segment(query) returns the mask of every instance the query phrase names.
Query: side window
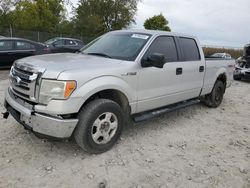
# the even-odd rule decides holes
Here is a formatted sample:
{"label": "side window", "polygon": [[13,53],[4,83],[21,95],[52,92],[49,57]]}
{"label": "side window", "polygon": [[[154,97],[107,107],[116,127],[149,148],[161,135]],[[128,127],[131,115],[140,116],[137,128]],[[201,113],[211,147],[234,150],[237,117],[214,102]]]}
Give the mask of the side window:
{"label": "side window", "polygon": [[75,41],[77,45],[83,45],[85,44],[81,41]]}
{"label": "side window", "polygon": [[72,40],[65,40],[65,45],[71,45],[69,46],[76,45],[76,43]]}
{"label": "side window", "polygon": [[11,41],[0,41],[0,51],[12,50],[13,48],[13,42]]}
{"label": "side window", "polygon": [[28,50],[36,48],[35,47],[35,46],[28,42],[21,41],[17,41],[16,44],[16,49],[19,50]]}
{"label": "side window", "polygon": [[159,53],[164,55],[167,62],[174,62],[178,61],[178,57],[177,52],[176,45],[173,37],[169,36],[160,36],[155,39],[149,48],[144,57],[150,56],[151,54],[155,53]]}
{"label": "side window", "polygon": [[53,43],[53,44],[57,46],[62,46],[63,44],[63,40],[61,39],[58,40]]}
{"label": "side window", "polygon": [[183,55],[183,60],[186,61],[197,61],[201,59],[200,56],[199,50],[195,40],[193,39],[180,37],[179,39],[180,45]]}

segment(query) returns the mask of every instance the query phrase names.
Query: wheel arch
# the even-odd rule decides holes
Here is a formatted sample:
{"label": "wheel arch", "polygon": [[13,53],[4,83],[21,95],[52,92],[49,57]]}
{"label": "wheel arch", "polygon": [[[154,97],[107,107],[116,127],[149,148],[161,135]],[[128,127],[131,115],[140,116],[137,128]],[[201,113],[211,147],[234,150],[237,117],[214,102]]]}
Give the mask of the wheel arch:
{"label": "wheel arch", "polygon": [[224,85],[224,92],[225,92],[227,84],[227,77],[226,72],[221,72],[221,73],[217,75],[217,77],[216,81],[222,81],[222,82]]}
{"label": "wheel arch", "polygon": [[88,97],[88,99],[83,103],[81,108],[82,108],[91,101],[97,99],[108,99],[113,101],[117,103],[123,110],[125,112],[130,114],[131,110],[131,106],[130,106],[128,97],[121,91],[116,89],[106,89],[99,91],[95,93]]}
{"label": "wheel arch", "polygon": [[124,110],[135,111],[136,107],[136,93],[132,87],[125,81],[117,77],[111,76],[106,76],[104,77],[100,77],[90,81],[84,84],[76,90],[76,91],[72,97],[76,97],[81,99],[78,106],[78,111],[79,111],[89,102],[94,99],[98,98],[102,98],[112,100],[119,104],[122,108]]}

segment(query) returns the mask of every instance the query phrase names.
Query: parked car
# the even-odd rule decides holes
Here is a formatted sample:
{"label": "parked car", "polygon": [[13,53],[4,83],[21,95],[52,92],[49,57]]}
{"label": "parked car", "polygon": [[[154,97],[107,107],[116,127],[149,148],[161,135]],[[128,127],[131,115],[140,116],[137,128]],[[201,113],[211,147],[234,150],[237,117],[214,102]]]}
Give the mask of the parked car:
{"label": "parked car", "polygon": [[237,80],[246,79],[250,80],[250,44],[249,44],[244,47],[243,56],[239,58],[236,60],[236,64],[234,74],[234,79]]}
{"label": "parked car", "polygon": [[105,152],[113,146],[120,136],[123,128],[131,119],[136,122],[143,121],[155,117],[160,114],[185,107],[202,101],[206,106],[217,107],[221,104],[226,88],[231,85],[235,61],[230,59],[205,59],[203,52],[198,39],[192,36],[160,31],[135,30],[108,32],[82,49],[81,53],[69,54],[55,54],[31,57],[16,61],[10,73],[10,85],[5,95],[5,106],[7,110],[3,117],[8,118],[8,111],[21,124],[35,133],[60,138],[67,138],[73,136],[80,147],[90,153],[98,153]]}
{"label": "parked car", "polygon": [[44,54],[48,53],[48,48],[43,44],[38,43],[33,41],[20,38],[0,38],[0,68],[10,68],[15,60],[23,58],[29,56]]}
{"label": "parked car", "polygon": [[226,53],[215,53],[213,54],[209,57],[214,58],[222,58],[231,59],[232,58],[230,54]]}
{"label": "parked car", "polygon": [[62,53],[69,52],[74,53],[79,51],[84,45],[84,44],[81,40],[77,39],[70,38],[66,38],[56,37],[58,38],[54,38],[47,41],[45,43],[50,50],[51,53]]}

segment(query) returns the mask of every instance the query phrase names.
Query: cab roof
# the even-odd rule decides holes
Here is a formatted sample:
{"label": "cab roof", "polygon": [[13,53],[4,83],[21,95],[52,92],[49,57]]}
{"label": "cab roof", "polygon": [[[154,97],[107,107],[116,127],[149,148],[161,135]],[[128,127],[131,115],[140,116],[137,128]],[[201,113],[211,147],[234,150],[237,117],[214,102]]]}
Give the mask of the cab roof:
{"label": "cab roof", "polygon": [[153,35],[167,35],[176,36],[183,37],[192,38],[196,38],[196,37],[191,35],[179,33],[174,32],[170,32],[157,30],[153,30],[139,29],[128,29],[130,30],[125,30],[111,31],[114,32],[122,32],[120,33],[124,32],[133,33],[138,33],[151,35],[155,36]]}

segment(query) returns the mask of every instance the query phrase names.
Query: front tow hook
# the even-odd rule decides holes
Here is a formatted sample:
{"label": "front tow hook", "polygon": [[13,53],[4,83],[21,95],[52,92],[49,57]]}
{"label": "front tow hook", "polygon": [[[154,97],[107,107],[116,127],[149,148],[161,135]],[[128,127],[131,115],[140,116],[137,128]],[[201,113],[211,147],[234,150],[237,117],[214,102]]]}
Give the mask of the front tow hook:
{"label": "front tow hook", "polygon": [[4,119],[8,119],[9,115],[9,112],[7,111],[3,113],[2,114]]}

